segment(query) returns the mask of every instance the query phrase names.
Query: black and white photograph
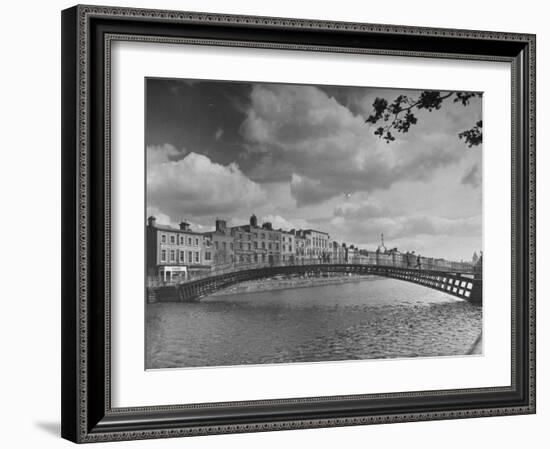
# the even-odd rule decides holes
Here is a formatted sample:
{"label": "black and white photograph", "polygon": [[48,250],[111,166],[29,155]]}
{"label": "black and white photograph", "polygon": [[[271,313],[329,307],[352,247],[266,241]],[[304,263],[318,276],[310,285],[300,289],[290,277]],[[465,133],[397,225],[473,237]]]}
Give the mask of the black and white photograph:
{"label": "black and white photograph", "polygon": [[[58,105],[61,112],[37,121],[33,135],[49,135],[61,146],[60,158],[39,147],[17,151],[22,163],[5,165],[22,184],[8,186],[14,201],[6,205],[8,236],[7,261],[15,270],[8,283],[8,335],[20,342],[6,358],[17,374],[36,379],[36,366],[49,367],[33,386],[31,406],[14,387],[9,409],[20,408],[8,439],[45,441],[46,433],[76,443],[127,441],[130,446],[157,440],[168,446],[184,436],[190,444],[262,447],[313,445],[332,448],[346,441],[368,441],[377,446],[440,447],[442,432],[449,448],[488,444],[514,449],[539,439],[544,419],[536,405],[547,397],[537,392],[537,344],[547,330],[536,327],[537,259],[537,222],[545,218],[535,200],[544,196],[546,179],[536,179],[537,109],[540,37],[548,33],[532,2],[494,14],[494,8],[473,2],[441,15],[436,3],[396,1],[395,5],[300,3],[238,6],[241,0],[204,6],[173,2],[162,5],[65,5],[55,21],[40,12],[41,38],[17,53],[48,56],[47,47],[61,49],[57,70],[44,70],[45,101],[35,101],[38,112]],[[61,264],[47,263],[29,279],[29,259],[39,223],[49,255],[60,256]],[[21,294],[30,280],[44,291],[60,292],[61,308],[41,299],[30,304]],[[13,133],[18,139],[29,134],[28,103],[14,87],[12,115],[26,118]],[[56,215],[45,195],[48,182],[57,186]],[[14,75],[24,81],[37,73],[19,56],[23,68]],[[21,318],[29,318],[34,332],[22,332]]]}
{"label": "black and white photograph", "polygon": [[482,93],[432,90],[180,79],[146,78],[146,304],[145,369],[346,361],[389,358],[468,356],[482,354],[482,275],[483,253],[482,217]]}

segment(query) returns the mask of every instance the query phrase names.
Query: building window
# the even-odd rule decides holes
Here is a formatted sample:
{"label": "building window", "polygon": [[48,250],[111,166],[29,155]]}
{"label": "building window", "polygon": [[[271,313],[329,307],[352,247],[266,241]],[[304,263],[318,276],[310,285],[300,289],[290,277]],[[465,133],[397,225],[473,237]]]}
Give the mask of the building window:
{"label": "building window", "polygon": [[262,240],[263,239],[265,239],[265,235],[263,232],[261,235]]}
{"label": "building window", "polygon": [[192,244],[192,239],[190,236],[188,239],[188,245],[191,246]]}
{"label": "building window", "polygon": [[161,261],[164,262],[166,261],[166,250],[163,249],[161,252]]}
{"label": "building window", "polygon": [[200,254],[199,252],[195,252],[195,262],[198,263],[200,262]]}
{"label": "building window", "polygon": [[170,250],[170,262],[175,262],[175,252],[174,250]]}
{"label": "building window", "polygon": [[242,242],[240,242],[239,245],[239,249],[241,249],[242,251],[243,245],[242,247]]}
{"label": "building window", "polygon": [[179,261],[180,263],[184,263],[184,251],[181,251],[180,249],[179,254]]}
{"label": "building window", "polygon": [[167,235],[163,234],[161,236],[161,241],[162,243],[166,243],[166,236]]}
{"label": "building window", "polygon": [[254,249],[257,249],[258,247],[258,242],[256,241],[254,241]]}
{"label": "building window", "polygon": [[184,237],[182,236],[180,236],[180,245],[184,245]]}
{"label": "building window", "polygon": [[205,260],[210,261],[211,259],[211,252],[207,251],[206,253],[205,251]]}
{"label": "building window", "polygon": [[223,241],[225,242],[222,242],[223,250],[225,251],[227,247],[227,242]]}
{"label": "building window", "polygon": [[275,245],[277,252],[279,249],[279,243],[276,243]]}
{"label": "building window", "polygon": [[272,246],[271,241],[268,245],[268,249],[271,250],[272,248]]}
{"label": "building window", "polygon": [[230,242],[230,249],[233,250],[233,244],[234,243]]}
{"label": "building window", "polygon": [[175,236],[171,235],[170,238],[170,242],[171,244],[175,244]]}
{"label": "building window", "polygon": [[199,244],[199,240],[197,237],[195,240],[195,245],[198,246]]}
{"label": "building window", "polygon": [[218,249],[218,241],[215,241],[214,244],[215,244],[215,248]]}
{"label": "building window", "polygon": [[188,251],[188,258],[187,256],[188,263],[192,263],[193,257],[192,258],[193,254],[192,251]]}

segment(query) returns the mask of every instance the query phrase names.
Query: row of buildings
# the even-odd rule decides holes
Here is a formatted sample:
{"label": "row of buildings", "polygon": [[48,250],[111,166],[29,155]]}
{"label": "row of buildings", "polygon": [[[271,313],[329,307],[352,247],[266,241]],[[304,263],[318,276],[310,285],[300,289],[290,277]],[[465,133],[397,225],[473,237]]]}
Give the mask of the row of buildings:
{"label": "row of buildings", "polygon": [[341,244],[331,239],[328,233],[312,229],[300,230],[290,230],[274,229],[271,223],[267,222],[259,225],[256,215],[252,215],[248,224],[228,228],[226,220],[216,219],[214,230],[209,232],[194,232],[188,223],[182,222],[178,228],[157,224],[154,216],[149,217],[147,225],[147,273],[150,278],[157,278],[164,282],[175,282],[186,277],[209,272],[213,268],[220,269],[237,265],[280,264],[301,264],[311,261],[329,262],[334,261],[348,261],[359,254],[359,249],[352,245]]}

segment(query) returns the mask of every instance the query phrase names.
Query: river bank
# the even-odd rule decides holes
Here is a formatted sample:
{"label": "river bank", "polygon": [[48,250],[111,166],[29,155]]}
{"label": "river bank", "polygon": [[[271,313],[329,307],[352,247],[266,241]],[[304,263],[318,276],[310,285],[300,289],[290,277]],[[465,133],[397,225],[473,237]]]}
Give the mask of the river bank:
{"label": "river bank", "polygon": [[313,277],[304,278],[300,277],[268,279],[244,282],[214,293],[211,296],[215,297],[228,295],[254,293],[258,292],[280,290],[304,288],[317,286],[345,284],[369,280],[382,279],[378,276],[368,275],[354,275],[350,276]]}

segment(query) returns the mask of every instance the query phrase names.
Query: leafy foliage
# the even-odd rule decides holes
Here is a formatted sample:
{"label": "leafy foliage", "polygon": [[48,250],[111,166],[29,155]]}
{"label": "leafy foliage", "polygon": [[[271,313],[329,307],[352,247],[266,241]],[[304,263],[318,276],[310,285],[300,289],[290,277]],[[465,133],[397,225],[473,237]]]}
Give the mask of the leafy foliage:
{"label": "leafy foliage", "polygon": [[464,139],[468,146],[469,147],[476,146],[482,143],[482,122],[481,120],[475,123],[477,124],[472,128],[468,130],[462,132],[458,135],[460,139]]}
{"label": "leafy foliage", "polygon": [[[373,103],[373,112],[367,118],[365,122],[373,125],[383,121],[383,126],[378,126],[373,133],[388,143],[396,140],[391,131],[393,130],[402,133],[408,133],[412,125],[417,125],[418,119],[412,111],[425,109],[430,112],[441,109],[445,100],[452,97],[454,103],[460,103],[464,106],[468,106],[472,97],[481,97],[481,93],[473,92],[450,92],[442,94],[440,91],[423,91],[418,98],[412,98],[406,95],[399,95],[391,104],[384,98],[377,97]],[[458,134],[459,138],[464,140],[469,147],[476,146],[482,143],[482,121],[478,121],[474,127]]]}

